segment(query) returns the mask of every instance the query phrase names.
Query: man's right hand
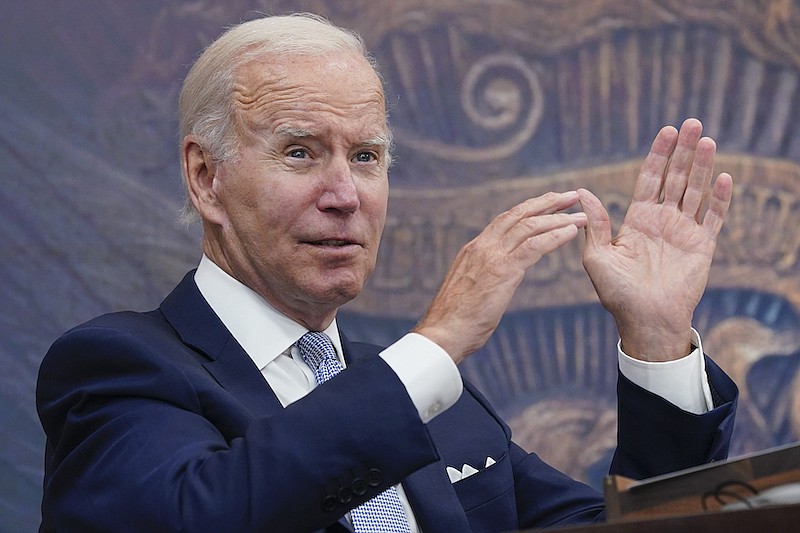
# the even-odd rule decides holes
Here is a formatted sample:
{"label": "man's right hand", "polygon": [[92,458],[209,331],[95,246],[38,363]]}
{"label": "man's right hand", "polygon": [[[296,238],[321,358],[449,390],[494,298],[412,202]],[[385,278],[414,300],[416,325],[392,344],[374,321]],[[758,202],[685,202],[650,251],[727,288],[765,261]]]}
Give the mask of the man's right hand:
{"label": "man's right hand", "polygon": [[423,318],[413,330],[438,344],[458,363],[484,345],[498,325],[526,271],[543,256],[575,238],[580,228],[586,226],[587,218],[583,212],[569,213],[562,212],[578,203],[578,194],[574,191],[560,193],[549,193],[525,201],[498,216],[476,237],[460,250],[440,289]]}

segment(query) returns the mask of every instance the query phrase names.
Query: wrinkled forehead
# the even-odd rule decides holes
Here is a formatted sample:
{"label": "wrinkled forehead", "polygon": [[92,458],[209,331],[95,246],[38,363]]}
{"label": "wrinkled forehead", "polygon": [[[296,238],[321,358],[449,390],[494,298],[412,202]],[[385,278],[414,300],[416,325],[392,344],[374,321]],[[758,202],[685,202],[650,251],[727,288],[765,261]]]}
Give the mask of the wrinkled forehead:
{"label": "wrinkled forehead", "polygon": [[271,122],[282,117],[304,117],[308,120],[321,115],[332,121],[358,122],[359,127],[371,129],[376,134],[387,130],[384,90],[380,79],[368,61],[362,56],[352,52],[337,51],[323,54],[287,54],[259,57],[248,62],[237,71],[233,94],[233,103],[242,125],[251,130],[267,127],[272,129]]}

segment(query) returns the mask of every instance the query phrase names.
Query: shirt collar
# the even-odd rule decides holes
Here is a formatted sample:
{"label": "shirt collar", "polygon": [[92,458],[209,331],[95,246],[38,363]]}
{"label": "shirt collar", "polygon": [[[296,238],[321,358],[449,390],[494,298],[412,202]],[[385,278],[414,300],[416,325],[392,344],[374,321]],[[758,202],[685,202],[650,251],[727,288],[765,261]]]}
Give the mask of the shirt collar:
{"label": "shirt collar", "polygon": [[[280,355],[288,350],[308,329],[277,310],[256,292],[229,275],[204,254],[193,278],[202,295],[232,335],[252,359],[260,370]],[[341,363],[344,364],[342,346],[335,318],[324,332],[330,337]]]}

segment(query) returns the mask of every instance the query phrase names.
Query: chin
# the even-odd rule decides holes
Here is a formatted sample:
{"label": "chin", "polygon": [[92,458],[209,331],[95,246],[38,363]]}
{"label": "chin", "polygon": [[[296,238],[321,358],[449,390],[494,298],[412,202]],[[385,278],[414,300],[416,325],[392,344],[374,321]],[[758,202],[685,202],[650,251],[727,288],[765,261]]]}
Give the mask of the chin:
{"label": "chin", "polygon": [[362,291],[371,272],[371,269],[362,268],[358,269],[350,268],[341,268],[318,271],[314,277],[307,277],[304,283],[299,284],[308,299],[321,305],[334,306],[341,306],[357,297]]}
{"label": "chin", "polygon": [[336,306],[341,306],[357,297],[360,293],[363,287],[363,284],[358,284],[358,286],[338,287],[333,288],[327,293],[327,297],[324,299],[328,302],[335,303]]}
{"label": "chin", "polygon": [[358,296],[363,288],[364,282],[352,279],[347,280],[328,280],[328,283],[322,283],[313,287],[306,287],[305,293],[308,300],[327,306],[341,306]]}

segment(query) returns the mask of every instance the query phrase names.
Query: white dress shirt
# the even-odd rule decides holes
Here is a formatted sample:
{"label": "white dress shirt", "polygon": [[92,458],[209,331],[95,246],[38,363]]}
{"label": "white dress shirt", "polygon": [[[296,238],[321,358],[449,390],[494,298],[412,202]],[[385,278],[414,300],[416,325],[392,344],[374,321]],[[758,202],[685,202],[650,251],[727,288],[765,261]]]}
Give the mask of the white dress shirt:
{"label": "white dress shirt", "polygon": [[[304,363],[295,342],[309,330],[277,310],[255,292],[227,274],[204,255],[194,277],[200,292],[228,330],[252,359],[284,407],[305,396],[317,386],[313,371]],[[410,332],[379,354],[400,378],[419,413],[421,420],[426,423],[456,402],[461,394],[463,385],[457,367],[443,349],[426,337]],[[670,401],[684,410],[698,414],[714,407],[705,373],[705,367],[699,335],[693,329],[693,342],[696,347],[690,355],[675,361],[651,363],[632,358],[623,353],[618,342],[619,370],[634,383]],[[324,332],[331,338],[342,366],[346,366],[337,325],[335,319]],[[413,532],[420,532],[401,486],[397,486]]]}

